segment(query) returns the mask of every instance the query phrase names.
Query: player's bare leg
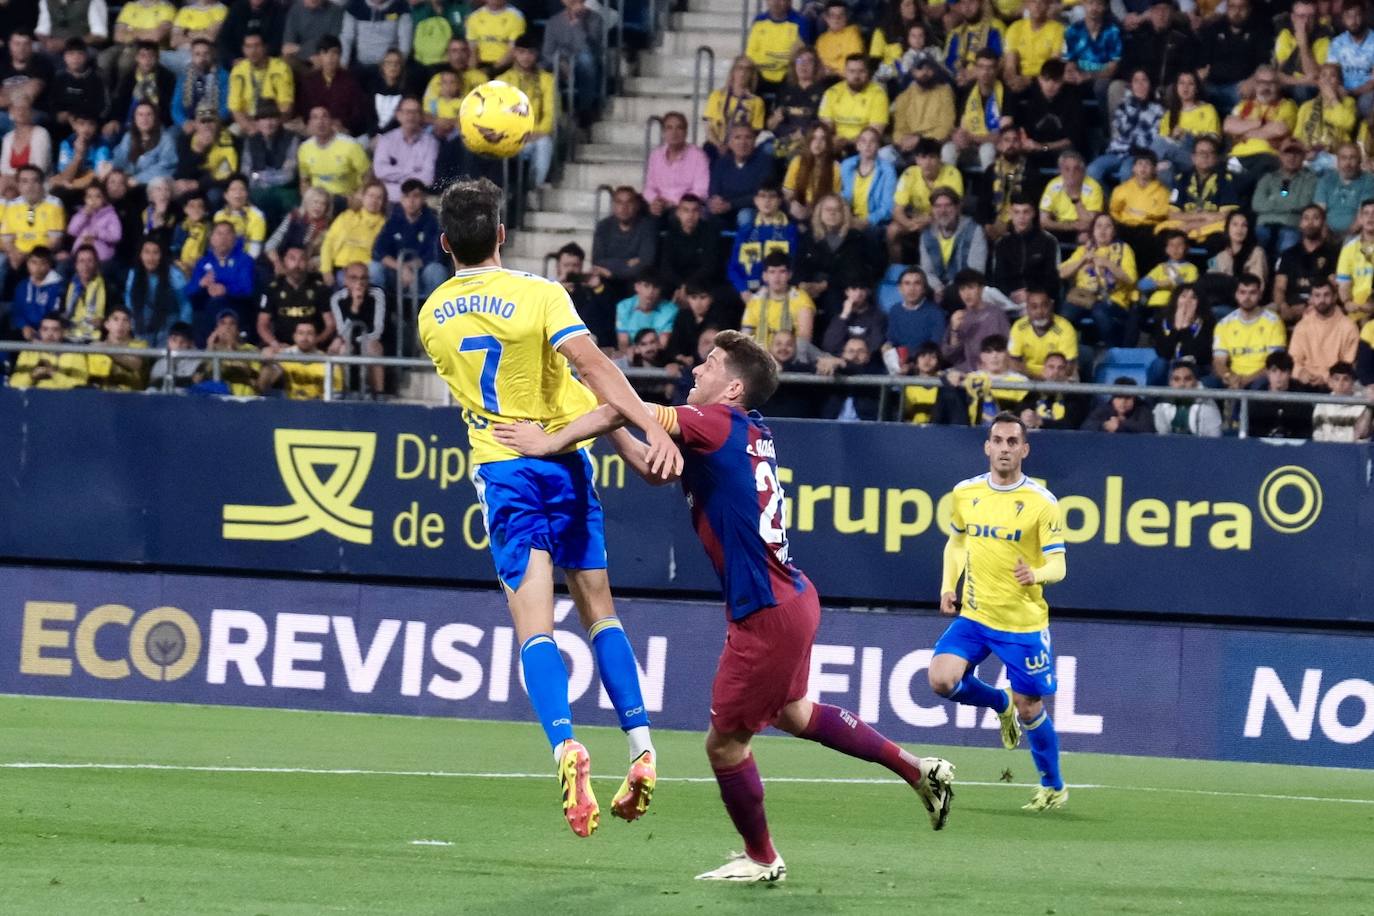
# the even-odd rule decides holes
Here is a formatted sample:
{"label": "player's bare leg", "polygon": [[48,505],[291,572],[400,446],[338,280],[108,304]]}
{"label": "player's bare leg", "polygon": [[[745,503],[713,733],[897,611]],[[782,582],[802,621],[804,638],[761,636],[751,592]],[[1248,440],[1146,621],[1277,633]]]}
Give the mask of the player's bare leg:
{"label": "player's bare leg", "polygon": [[832,705],[814,703],[805,698],[786,705],[773,724],[778,728],[803,739],[815,741],[847,755],[885,766],[904,779],[917,793],[928,812],[934,830],[941,830],[945,825],[953,795],[952,786],[954,767],[946,760],[936,757],[917,758],[848,711]]}
{"label": "player's bare leg", "polygon": [[552,746],[563,794],[564,816],[574,833],[582,837],[589,836],[599,825],[599,809],[591,785],[589,756],[584,746],[574,739],[568,697],[568,675],[560,653],[553,639],[553,569],[549,554],[541,550],[531,550],[524,576],[516,590],[505,587],[508,604],[521,646],[521,659],[530,700]]}
{"label": "player's bare leg", "polygon": [[1023,809],[1038,812],[1062,808],[1067,803],[1068,791],[1060,773],[1058,737],[1041,697],[1012,693],[1017,714],[1026,733],[1030,747],[1031,753],[1041,777],[1041,785]]}
{"label": "player's bare leg", "polygon": [[564,570],[569,589],[593,648],[598,672],[629,742],[631,763],[628,774],[612,801],[612,813],[623,820],[634,821],[646,813],[656,787],[656,756],[650,734],[649,721],[639,679],[639,670],[632,648],[616,615],[606,570],[602,569]]}
{"label": "player's bare leg", "polygon": [[1019,745],[1022,733],[1011,690],[992,687],[976,677],[967,659],[953,653],[942,653],[934,656],[928,669],[929,683],[936,694],[961,704],[991,708],[998,714],[1002,743],[1006,749],[1013,750]]}
{"label": "player's bare leg", "polygon": [[716,869],[697,875],[695,879],[746,882],[778,882],[786,879],[786,866],[773,846],[767,825],[764,809],[764,788],[755,763],[750,744],[753,736],[750,732],[721,733],[713,727],[707,733],[706,748],[726,809],[745,843],[745,853],[732,855],[728,861]]}

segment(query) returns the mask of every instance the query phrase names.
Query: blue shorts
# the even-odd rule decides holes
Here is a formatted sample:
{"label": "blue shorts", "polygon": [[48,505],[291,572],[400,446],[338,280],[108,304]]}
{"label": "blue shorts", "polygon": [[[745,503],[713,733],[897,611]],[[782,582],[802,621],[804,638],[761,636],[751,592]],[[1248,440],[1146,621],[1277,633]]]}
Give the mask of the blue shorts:
{"label": "blue shorts", "polygon": [[604,569],[607,565],[604,532],[604,515],[593,481],[593,468],[584,450],[545,458],[520,458],[483,464],[474,469],[473,478],[498,576],[510,590],[519,590],[532,548],[549,552],[554,566],[564,569]]}
{"label": "blue shorts", "polygon": [[1025,696],[1053,695],[1057,688],[1054,673],[1054,660],[1049,628],[1037,632],[1019,633],[998,630],[961,616],[953,621],[934,646],[934,654],[952,654],[966,659],[972,668],[994,653],[1005,666],[1012,691]]}

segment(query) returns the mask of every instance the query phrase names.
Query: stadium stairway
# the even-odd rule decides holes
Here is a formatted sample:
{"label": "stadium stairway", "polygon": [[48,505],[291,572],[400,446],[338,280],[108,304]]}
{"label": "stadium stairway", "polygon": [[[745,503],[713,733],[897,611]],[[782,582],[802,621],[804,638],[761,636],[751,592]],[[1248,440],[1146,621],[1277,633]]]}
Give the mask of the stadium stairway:
{"label": "stadium stairway", "polygon": [[[672,14],[658,46],[641,52],[634,71],[627,70],[620,95],[611,98],[600,121],[591,128],[591,143],[578,143],[574,160],[565,164],[558,184],[541,191],[531,191],[524,228],[513,234],[502,255],[506,266],[544,276],[545,257],[569,242],[578,242],[590,257],[599,186],[642,185],[645,156],[646,119],[675,109],[691,118],[692,79],[697,48],[710,47],[715,55],[714,74],[704,75],[700,101],[701,107],[717,81],[723,79],[731,60],[742,51],[740,0],[690,0],[688,12]],[[609,215],[609,198],[603,193],[601,216]]]}

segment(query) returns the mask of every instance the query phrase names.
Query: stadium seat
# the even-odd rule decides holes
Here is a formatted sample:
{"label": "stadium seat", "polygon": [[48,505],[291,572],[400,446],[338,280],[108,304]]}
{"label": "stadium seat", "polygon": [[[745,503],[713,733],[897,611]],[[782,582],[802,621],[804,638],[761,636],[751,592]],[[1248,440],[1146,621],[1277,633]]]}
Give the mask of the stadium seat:
{"label": "stadium seat", "polygon": [[1096,384],[1109,384],[1119,377],[1130,377],[1141,385],[1147,384],[1147,372],[1156,355],[1152,348],[1109,348],[1102,353],[1096,366],[1093,379]]}
{"label": "stadium seat", "polygon": [[895,283],[884,281],[877,288],[877,303],[884,313],[890,312],[893,308],[901,303],[900,287]]}

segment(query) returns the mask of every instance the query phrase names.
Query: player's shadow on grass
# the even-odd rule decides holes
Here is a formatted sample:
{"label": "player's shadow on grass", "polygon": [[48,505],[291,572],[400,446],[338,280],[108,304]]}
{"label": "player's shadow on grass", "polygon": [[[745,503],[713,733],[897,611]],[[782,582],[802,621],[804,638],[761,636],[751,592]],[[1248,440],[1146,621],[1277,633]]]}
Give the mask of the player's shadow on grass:
{"label": "player's shadow on grass", "polygon": [[[1061,810],[1038,813],[1023,810],[1017,805],[1006,807],[996,804],[985,807],[963,804],[961,808],[968,811],[975,811],[981,815],[990,815],[995,817],[1012,818],[1019,820],[1043,820],[1066,821],[1080,823],[1100,820],[1074,811]],[[950,830],[956,826],[951,816]]]}

